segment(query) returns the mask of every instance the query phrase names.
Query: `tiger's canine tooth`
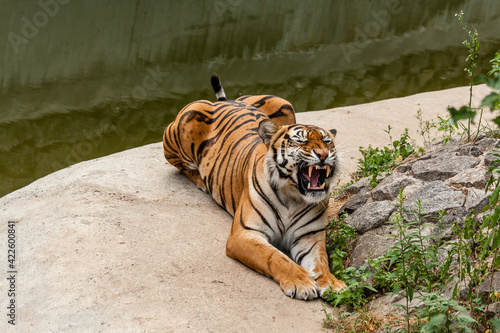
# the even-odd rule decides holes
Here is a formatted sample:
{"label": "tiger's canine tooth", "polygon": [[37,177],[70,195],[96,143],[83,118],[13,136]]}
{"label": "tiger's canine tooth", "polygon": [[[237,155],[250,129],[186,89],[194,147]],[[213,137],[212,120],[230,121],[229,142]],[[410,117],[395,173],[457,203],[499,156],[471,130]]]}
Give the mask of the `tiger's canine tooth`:
{"label": "tiger's canine tooth", "polygon": [[309,179],[311,177],[312,173],[313,166],[311,165],[309,165],[308,168],[308,173]]}
{"label": "tiger's canine tooth", "polygon": [[321,190],[323,190],[325,187],[325,183],[324,183],[318,188]]}
{"label": "tiger's canine tooth", "polygon": [[328,165],[326,165],[326,176],[328,177],[330,173],[330,166]]}
{"label": "tiger's canine tooth", "polygon": [[311,189],[311,185],[309,182],[307,188],[309,190]]}

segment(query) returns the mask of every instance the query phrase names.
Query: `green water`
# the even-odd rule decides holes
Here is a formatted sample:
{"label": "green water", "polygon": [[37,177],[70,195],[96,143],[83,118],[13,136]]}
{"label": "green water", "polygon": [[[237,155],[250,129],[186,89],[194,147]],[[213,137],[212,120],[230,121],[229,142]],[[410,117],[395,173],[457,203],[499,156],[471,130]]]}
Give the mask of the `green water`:
{"label": "green water", "polygon": [[309,111],[354,104],[465,85],[469,81],[463,70],[467,50],[460,44],[466,37],[454,14],[463,9],[467,23],[476,26],[480,37],[480,72],[489,70],[488,61],[500,47],[500,2],[491,0],[433,1],[396,1],[388,0],[326,1],[282,0],[268,1],[216,0],[212,1],[110,0],[76,1],[64,0],[0,0],[0,172],[0,197],[39,178],[71,164],[161,140],[162,131],[184,105],[196,99],[214,99],[209,84],[209,76],[215,72],[221,76],[229,99],[244,94],[275,94],[290,100],[298,111]]}

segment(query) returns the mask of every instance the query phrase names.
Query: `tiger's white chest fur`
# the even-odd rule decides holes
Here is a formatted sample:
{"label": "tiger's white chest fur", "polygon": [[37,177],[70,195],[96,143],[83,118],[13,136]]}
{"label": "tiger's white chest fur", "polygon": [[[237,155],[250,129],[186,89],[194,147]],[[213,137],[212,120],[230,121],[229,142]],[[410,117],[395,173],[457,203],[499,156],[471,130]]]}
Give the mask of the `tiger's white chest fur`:
{"label": "tiger's white chest fur", "polygon": [[294,243],[301,237],[309,233],[326,227],[326,211],[328,199],[322,201],[317,203],[310,203],[295,195],[289,195],[292,190],[285,186],[277,189],[269,182],[259,183],[259,188],[255,188],[253,183],[250,187],[250,195],[255,209],[259,211],[259,218],[264,221],[264,225],[257,223],[251,227],[259,228],[261,232],[267,235],[270,243],[285,252],[295,252],[301,249],[294,249]]}

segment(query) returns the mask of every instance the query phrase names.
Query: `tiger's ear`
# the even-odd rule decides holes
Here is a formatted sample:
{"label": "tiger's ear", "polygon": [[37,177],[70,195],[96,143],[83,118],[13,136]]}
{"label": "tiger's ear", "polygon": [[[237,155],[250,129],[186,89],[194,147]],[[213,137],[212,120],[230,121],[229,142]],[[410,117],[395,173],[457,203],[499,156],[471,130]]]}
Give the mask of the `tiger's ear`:
{"label": "tiger's ear", "polygon": [[279,129],[279,127],[270,120],[265,120],[259,123],[258,133],[266,145],[268,145],[269,144],[272,137]]}
{"label": "tiger's ear", "polygon": [[331,134],[335,137],[337,133],[337,130],[335,129],[331,129],[329,130]]}

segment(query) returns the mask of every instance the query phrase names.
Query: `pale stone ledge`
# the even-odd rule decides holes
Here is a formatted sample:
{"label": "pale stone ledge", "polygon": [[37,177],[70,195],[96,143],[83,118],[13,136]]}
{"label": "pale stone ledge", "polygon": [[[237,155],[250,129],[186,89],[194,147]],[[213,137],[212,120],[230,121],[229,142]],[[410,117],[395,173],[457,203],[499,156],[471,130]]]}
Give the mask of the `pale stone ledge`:
{"label": "pale stone ledge", "polygon": [[[210,197],[199,190],[164,160],[161,143],[157,143],[77,164],[49,175],[0,199],[0,269],[7,272],[7,221],[16,220],[16,329],[20,332],[182,332],[186,331],[229,332],[322,332],[322,301],[305,302],[290,299],[283,294],[277,284],[225,256],[225,244],[232,218],[215,204]],[[417,137],[418,122],[415,117],[417,110],[421,108],[424,119],[435,119],[437,115],[445,116],[448,103],[457,106],[467,103],[468,87],[463,87],[367,104],[299,114],[298,121],[338,129],[337,144],[342,153],[340,177],[346,179],[355,167],[359,146],[382,146],[388,143],[388,137],[383,131],[390,124],[393,128],[393,138],[398,138],[406,126],[412,137]],[[0,327],[7,326],[8,280],[3,277],[0,281]],[[487,87],[475,87],[476,95],[475,103],[488,93]]]}

